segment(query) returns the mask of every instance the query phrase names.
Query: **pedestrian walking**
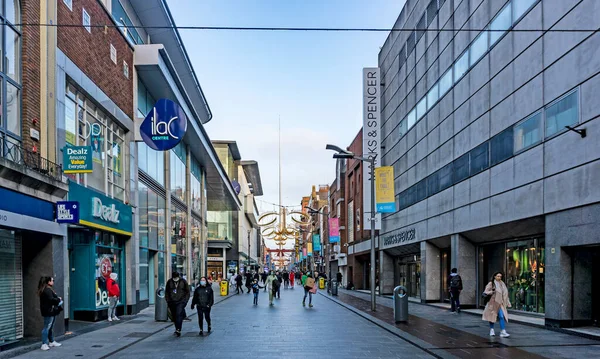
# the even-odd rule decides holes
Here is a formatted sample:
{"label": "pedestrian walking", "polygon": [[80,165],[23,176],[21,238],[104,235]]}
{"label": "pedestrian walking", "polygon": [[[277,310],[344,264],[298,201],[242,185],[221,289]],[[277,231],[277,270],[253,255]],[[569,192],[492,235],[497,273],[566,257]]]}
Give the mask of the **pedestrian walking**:
{"label": "pedestrian walking", "polygon": [[266,282],[266,280],[268,275],[264,270],[261,274],[261,279],[263,284],[267,283]]}
{"label": "pedestrian walking", "polygon": [[275,274],[275,272],[271,271],[271,272],[267,278],[266,282],[266,286],[267,290],[269,293],[269,305],[272,306],[273,304],[273,298],[277,291],[279,286],[279,282],[277,281],[277,277]]}
{"label": "pedestrian walking", "polygon": [[245,285],[247,289],[247,293],[245,294],[249,294],[251,289],[252,278],[252,274],[248,272],[246,272],[245,276],[246,280],[245,281]]}
{"label": "pedestrian walking", "polygon": [[203,317],[206,321],[208,326],[208,333],[211,334],[211,321],[210,314],[211,308],[214,303],[214,293],[210,284],[209,286],[205,277],[201,277],[200,281],[199,286],[195,289],[192,301],[191,307],[192,311],[198,305],[197,315],[198,313],[198,321],[200,330],[199,335],[202,336],[203,334]]}
{"label": "pedestrian walking", "polygon": [[457,272],[457,268],[452,268],[451,273],[448,279],[449,290],[451,302],[451,313],[460,313],[460,303],[459,299],[460,293],[463,288],[462,280],[460,276]]}
{"label": "pedestrian walking", "polygon": [[253,303],[254,305],[258,305],[258,301],[259,289],[266,288],[264,287],[263,287],[258,284],[258,280],[255,279],[253,282],[252,286],[253,296]]}
{"label": "pedestrian walking", "polygon": [[236,294],[240,294],[244,292],[242,285],[243,279],[241,273],[238,273],[235,280],[236,280]]}
{"label": "pedestrian walking", "polygon": [[341,285],[343,277],[342,273],[339,270],[338,273],[336,275],[336,279],[338,283],[338,285]]}
{"label": "pedestrian walking", "polygon": [[291,271],[289,274],[290,289],[291,288],[293,291],[294,287],[294,282],[296,274],[294,271]]}
{"label": "pedestrian walking", "polygon": [[289,272],[288,274],[287,270],[284,270],[282,274],[283,279],[284,283],[284,289],[288,289],[290,283],[289,276]]}
{"label": "pedestrian walking", "polygon": [[116,281],[117,281],[118,276],[115,272],[111,273],[107,282],[107,287],[109,304],[108,313],[108,322],[117,321],[121,320],[116,316],[116,309],[119,301],[120,295],[120,290],[119,286]]}
{"label": "pedestrian walking", "polygon": [[276,275],[278,282],[278,284],[276,294],[277,298],[280,299],[280,292],[281,286],[284,282],[283,281],[283,277],[279,271],[278,272],[277,270]]}
{"label": "pedestrian walking", "polygon": [[311,308],[313,307],[312,302],[312,294],[316,293],[316,285],[315,280],[312,276],[310,272],[308,272],[304,281],[304,296],[302,304],[303,306],[307,305],[305,303],[307,295],[309,296],[309,307]]}
{"label": "pedestrian walking", "polygon": [[295,277],[297,285],[302,285],[301,281],[302,273],[299,269],[297,272],[296,270]]}
{"label": "pedestrian walking", "polygon": [[301,277],[301,284],[304,288],[305,284],[307,277],[308,277],[306,271]]}
{"label": "pedestrian walking", "polygon": [[186,279],[180,278],[180,274],[175,270],[172,274],[172,278],[167,281],[166,285],[165,298],[168,304],[169,309],[171,312],[172,319],[175,325],[175,330],[174,334],[179,338],[181,335],[182,323],[185,316],[185,308],[190,297],[190,289]]}
{"label": "pedestrian walking", "polygon": [[507,308],[512,307],[508,295],[508,291],[506,285],[502,280],[503,276],[502,272],[496,272],[486,287],[483,294],[485,295],[484,302],[487,302],[481,319],[490,323],[490,336],[495,336],[494,326],[497,319],[499,319],[501,331],[500,336],[504,338],[511,336],[505,331],[505,322],[508,322]]}
{"label": "pedestrian walking", "polygon": [[230,284],[230,287],[232,287],[236,286],[236,279],[237,275],[234,273],[230,276],[229,280]]}
{"label": "pedestrian walking", "polygon": [[53,277],[42,276],[39,281],[37,294],[40,298],[40,309],[43,320],[43,328],[41,333],[42,337],[42,343],[41,350],[46,351],[53,347],[58,347],[62,345],[54,340],[53,331],[53,327],[56,320],[56,316],[63,310],[63,299],[57,295],[53,289],[54,281]]}

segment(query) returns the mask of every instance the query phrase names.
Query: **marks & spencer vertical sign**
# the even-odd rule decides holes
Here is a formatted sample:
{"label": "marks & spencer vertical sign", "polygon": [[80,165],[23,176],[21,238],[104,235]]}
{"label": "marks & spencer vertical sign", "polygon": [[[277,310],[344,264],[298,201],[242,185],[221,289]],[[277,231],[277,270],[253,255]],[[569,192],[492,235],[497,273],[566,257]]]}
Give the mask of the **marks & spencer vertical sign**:
{"label": "marks & spencer vertical sign", "polygon": [[[363,68],[363,157],[370,158],[375,158],[375,168],[380,167],[381,159],[381,136],[380,132],[381,124],[381,107],[380,68]],[[375,179],[371,179],[370,164],[367,162],[363,162],[363,192],[363,201],[364,229],[368,231],[371,227],[371,181]],[[381,229],[381,215],[376,213],[375,229]]]}
{"label": "marks & spencer vertical sign", "polygon": [[159,99],[150,112],[145,118],[140,126],[140,134],[144,142],[151,148],[158,151],[166,151],[175,147],[183,138],[187,129],[187,118],[183,110],[179,105],[172,101],[167,99]]}

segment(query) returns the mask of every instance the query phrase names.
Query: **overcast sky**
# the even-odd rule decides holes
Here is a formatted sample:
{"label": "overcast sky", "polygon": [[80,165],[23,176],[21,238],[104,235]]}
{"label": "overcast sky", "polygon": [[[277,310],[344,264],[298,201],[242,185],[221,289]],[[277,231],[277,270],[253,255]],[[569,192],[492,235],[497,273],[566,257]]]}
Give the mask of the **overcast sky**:
{"label": "overcast sky", "polygon": [[[335,179],[335,164],[331,152],[325,151],[325,144],[332,143],[344,147],[349,145],[362,126],[362,67],[377,67],[378,53],[388,34],[383,32],[262,32],[179,30],[214,117],[205,127],[212,140],[236,140],[243,160],[256,160],[259,164],[264,194],[256,200],[261,211],[276,210],[272,203],[278,203],[278,118],[281,118],[283,205],[299,205],[302,196],[310,195],[312,185],[329,184]],[[302,27],[355,28],[392,27],[402,8],[405,0],[236,0],[169,0],[168,4],[178,26]]]}

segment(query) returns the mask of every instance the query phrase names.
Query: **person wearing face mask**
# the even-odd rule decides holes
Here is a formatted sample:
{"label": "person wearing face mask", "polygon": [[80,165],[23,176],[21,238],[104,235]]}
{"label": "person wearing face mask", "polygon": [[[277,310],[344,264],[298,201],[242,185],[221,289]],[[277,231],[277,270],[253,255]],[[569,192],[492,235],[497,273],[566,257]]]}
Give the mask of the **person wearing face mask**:
{"label": "person wearing face mask", "polygon": [[496,272],[489,283],[487,285],[484,291],[487,303],[482,316],[482,320],[490,322],[490,336],[495,336],[494,325],[497,319],[499,319],[501,331],[500,336],[504,338],[511,336],[505,331],[505,322],[508,322],[508,317],[507,308],[512,307],[508,295],[508,291],[506,285],[502,280],[503,274],[500,272]]}
{"label": "person wearing face mask", "polygon": [[203,317],[206,321],[208,326],[208,333],[211,334],[211,321],[210,314],[211,308],[214,303],[214,293],[210,285],[209,286],[205,277],[201,277],[199,285],[195,290],[191,306],[192,311],[198,305],[198,319],[200,331],[198,335],[203,336]]}
{"label": "person wearing face mask", "polygon": [[175,325],[175,330],[174,334],[178,337],[182,336],[181,335],[182,323],[185,316],[185,308],[190,296],[190,289],[188,284],[185,279],[180,278],[180,274],[175,270],[172,274],[172,278],[167,281],[165,291],[165,297],[172,315],[172,319]]}

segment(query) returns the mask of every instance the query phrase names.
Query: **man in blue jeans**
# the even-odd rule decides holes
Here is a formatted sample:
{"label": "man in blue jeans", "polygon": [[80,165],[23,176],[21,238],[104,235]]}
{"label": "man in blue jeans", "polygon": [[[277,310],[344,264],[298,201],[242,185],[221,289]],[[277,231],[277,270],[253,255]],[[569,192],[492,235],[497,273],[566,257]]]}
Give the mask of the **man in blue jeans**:
{"label": "man in blue jeans", "polygon": [[459,299],[460,293],[463,289],[462,280],[460,276],[457,272],[457,268],[452,268],[448,281],[449,290],[451,302],[451,313],[460,313],[460,303]]}

